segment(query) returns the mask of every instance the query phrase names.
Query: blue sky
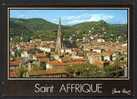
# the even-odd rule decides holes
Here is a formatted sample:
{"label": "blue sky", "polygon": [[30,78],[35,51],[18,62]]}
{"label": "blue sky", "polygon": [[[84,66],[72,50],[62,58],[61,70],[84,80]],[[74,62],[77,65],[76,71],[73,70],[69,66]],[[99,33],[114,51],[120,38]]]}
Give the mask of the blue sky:
{"label": "blue sky", "polygon": [[92,10],[94,9],[90,10],[91,9],[86,10],[31,10],[33,9],[29,10],[28,9],[26,10],[17,10],[13,9],[15,10],[10,10],[10,17],[19,18],[26,18],[24,19],[33,18],[42,18],[47,20],[48,21],[58,24],[59,17],[61,17],[62,23],[64,25],[72,25],[84,22],[96,21],[103,20],[109,23],[114,24],[123,24],[127,23],[127,14],[128,14],[126,9],[116,10],[117,9],[113,10],[98,10],[100,9],[96,10]]}

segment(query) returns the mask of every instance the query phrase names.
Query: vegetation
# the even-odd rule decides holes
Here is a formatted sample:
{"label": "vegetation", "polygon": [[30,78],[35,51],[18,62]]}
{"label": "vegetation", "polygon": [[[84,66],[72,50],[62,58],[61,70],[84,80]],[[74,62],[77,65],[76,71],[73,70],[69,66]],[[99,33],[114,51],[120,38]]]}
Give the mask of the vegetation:
{"label": "vegetation", "polygon": [[74,65],[68,66],[67,65],[66,70],[70,76],[71,77],[119,77],[124,75],[124,69],[120,67],[115,67],[114,65],[110,65],[106,66],[102,69],[103,68],[99,68],[95,65],[91,64],[83,64],[79,65]]}
{"label": "vegetation", "polygon": [[124,69],[120,67],[114,67],[113,65],[109,65],[104,68],[105,73],[105,77],[111,77],[109,78],[113,77],[117,77],[116,78],[120,76],[123,76],[124,74]]}
{"label": "vegetation", "polygon": [[[43,19],[37,18],[27,19],[23,19],[11,18],[10,21],[10,36],[13,37],[13,41],[17,42],[20,41],[20,37],[24,38],[21,40],[26,41],[27,41],[31,39],[38,38],[42,39],[43,40],[52,40],[56,38],[56,36],[58,25],[47,21]],[[114,41],[118,40],[121,41],[126,41],[127,37],[127,24],[111,24],[104,22],[106,21],[100,20],[102,21],[94,22],[86,22],[78,24],[71,26],[62,26],[64,35],[64,38],[67,39],[71,36],[74,35],[78,38],[81,39],[82,37],[97,34],[103,37],[104,39]]]}
{"label": "vegetation", "polygon": [[17,72],[17,77],[22,77],[20,78],[24,77],[28,77],[28,73],[27,75],[28,71],[25,65],[20,66],[18,69],[17,67],[16,74]]}
{"label": "vegetation", "polygon": [[71,77],[104,77],[104,72],[100,69],[96,67],[98,66],[94,65],[88,64],[83,64],[81,65],[71,65],[66,67],[66,72],[67,70],[68,74],[70,74]]}

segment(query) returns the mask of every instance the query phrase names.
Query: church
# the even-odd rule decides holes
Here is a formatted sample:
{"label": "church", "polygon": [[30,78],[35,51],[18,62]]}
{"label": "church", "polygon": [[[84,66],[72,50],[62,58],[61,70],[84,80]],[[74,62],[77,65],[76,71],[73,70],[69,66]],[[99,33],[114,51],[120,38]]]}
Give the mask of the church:
{"label": "church", "polygon": [[[67,51],[67,52],[71,52],[72,47],[73,48],[76,48],[76,44],[73,42],[68,41],[70,40],[63,40],[63,34],[61,26],[61,18],[59,18],[59,22],[57,34],[56,44],[55,49],[55,53],[60,56],[62,53],[63,51],[63,53]],[[69,50],[71,51],[68,51]]]}

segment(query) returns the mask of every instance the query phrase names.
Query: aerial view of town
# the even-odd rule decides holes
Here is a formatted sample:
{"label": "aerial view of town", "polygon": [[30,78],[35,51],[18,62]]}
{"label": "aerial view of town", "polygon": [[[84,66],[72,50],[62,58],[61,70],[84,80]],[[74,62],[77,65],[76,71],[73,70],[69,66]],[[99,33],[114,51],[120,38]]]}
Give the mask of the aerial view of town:
{"label": "aerial view of town", "polygon": [[48,9],[43,10],[37,9],[39,10],[25,9],[26,10],[21,9],[15,10],[17,9],[10,9],[9,12],[9,73],[9,78],[47,78],[51,77],[66,78],[127,78],[128,76],[128,9],[122,9],[106,10],[101,9],[79,10],[46,10]]}

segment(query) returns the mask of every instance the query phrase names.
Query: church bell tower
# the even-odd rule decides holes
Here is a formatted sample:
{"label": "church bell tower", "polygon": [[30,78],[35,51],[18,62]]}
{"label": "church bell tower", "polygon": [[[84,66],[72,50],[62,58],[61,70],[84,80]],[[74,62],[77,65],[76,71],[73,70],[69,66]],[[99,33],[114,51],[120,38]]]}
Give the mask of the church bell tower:
{"label": "church bell tower", "polygon": [[57,34],[56,45],[55,52],[59,55],[61,55],[61,50],[63,47],[63,36],[61,28],[61,18],[59,18],[59,24]]}

